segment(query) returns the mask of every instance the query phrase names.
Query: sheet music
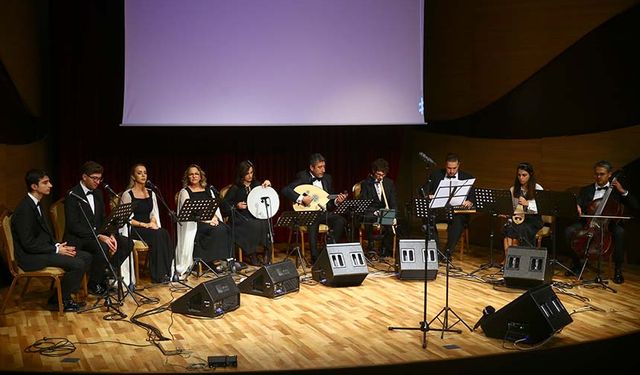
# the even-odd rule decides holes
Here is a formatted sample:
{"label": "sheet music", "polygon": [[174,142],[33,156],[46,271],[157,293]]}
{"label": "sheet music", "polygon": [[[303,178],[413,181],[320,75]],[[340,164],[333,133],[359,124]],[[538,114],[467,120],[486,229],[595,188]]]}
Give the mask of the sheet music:
{"label": "sheet music", "polygon": [[[430,203],[430,209],[446,207],[445,206],[448,202],[450,206],[459,206],[463,204],[471,188],[475,182],[475,178],[464,180],[454,180],[445,178],[440,182]],[[451,195],[451,201],[448,200]]]}

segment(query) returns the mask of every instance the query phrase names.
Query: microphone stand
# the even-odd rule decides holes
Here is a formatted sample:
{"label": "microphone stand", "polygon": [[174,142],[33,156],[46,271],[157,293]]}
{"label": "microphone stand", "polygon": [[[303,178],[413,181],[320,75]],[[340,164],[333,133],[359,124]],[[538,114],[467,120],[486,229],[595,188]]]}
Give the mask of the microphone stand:
{"label": "microphone stand", "polygon": [[[237,209],[235,205],[230,202],[226,202],[227,207],[231,213],[231,241],[229,245],[229,252],[227,260],[227,265],[231,273],[234,274],[236,273],[238,268],[242,269],[242,265],[237,262],[235,258],[235,223],[237,214],[236,211]],[[220,193],[215,190],[211,184],[210,187],[215,195],[219,197]],[[249,220],[242,215],[239,215],[245,222]],[[224,198],[220,202],[225,203]]]}
{"label": "microphone stand", "polygon": [[[102,255],[105,260],[112,275],[117,280],[118,290],[118,298],[113,302],[109,289],[109,286],[107,286],[105,293],[97,299],[92,307],[78,312],[78,313],[82,313],[96,309],[103,306],[107,308],[107,312],[108,314],[103,317],[104,320],[122,320],[128,316],[117,307],[122,306],[124,297],[122,294],[122,282],[121,277],[119,277],[105,252],[97,235],[88,217],[83,208],[80,200],[78,200],[78,206],[98,246]],[[102,305],[98,304],[102,298],[104,301]],[[109,313],[112,309],[114,312]]]}
{"label": "microphone stand", "polygon": [[268,231],[267,235],[268,247],[265,251],[265,256],[270,260],[265,262],[265,265],[271,264],[271,254],[267,255],[267,251],[273,251],[273,232],[271,219],[272,215],[270,213],[270,203],[266,202],[271,199],[268,197],[261,197],[261,202],[263,202],[265,206],[265,209],[268,219],[266,219],[268,224]]}
{"label": "microphone stand", "polygon": [[[155,185],[149,184],[148,186],[155,192],[156,192],[160,201],[163,206],[167,211],[173,224],[176,224],[182,226],[182,223],[178,221],[178,218],[175,212],[170,209],[167,204],[162,194],[159,190]],[[186,287],[191,288],[190,286],[180,281],[177,272],[176,256],[177,246],[177,233],[174,237],[174,246],[173,262],[172,260],[174,270],[173,271],[173,275],[171,281],[178,282]]]}

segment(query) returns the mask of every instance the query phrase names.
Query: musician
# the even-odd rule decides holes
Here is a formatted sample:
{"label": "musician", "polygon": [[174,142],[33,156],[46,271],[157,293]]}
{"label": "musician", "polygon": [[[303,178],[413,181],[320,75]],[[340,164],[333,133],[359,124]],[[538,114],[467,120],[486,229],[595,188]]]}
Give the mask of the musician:
{"label": "musician", "polygon": [[[296,186],[304,184],[311,184],[322,189],[328,193],[333,194],[332,179],[330,175],[325,173],[326,163],[324,156],[318,153],[310,155],[309,162],[309,169],[305,171],[301,171],[297,173],[295,180],[283,188],[282,192],[284,196],[293,202],[307,206],[311,204],[313,200],[311,196],[299,194],[294,190]],[[316,242],[319,224],[328,224],[331,234],[329,239],[339,243],[343,235],[346,221],[341,215],[328,212],[347,199],[345,194],[340,194],[334,199],[330,200],[326,207],[322,209],[326,211],[318,217],[318,221],[308,228],[309,239],[312,261],[314,264],[319,255]]]}
{"label": "musician", "polygon": [[[107,291],[106,272],[107,261],[104,255],[108,257],[114,269],[118,269],[131,252],[134,244],[131,240],[117,233],[117,228],[101,228],[105,222],[105,204],[102,191],[97,189],[103,179],[103,166],[93,161],[87,161],[82,165],[80,182],[72,188],[64,203],[65,213],[65,227],[64,240],[77,249],[91,253],[93,257],[88,283],[89,293],[101,295]],[[97,236],[97,242],[94,236],[94,231]]]}
{"label": "musician", "polygon": [[[47,217],[47,212],[40,204],[42,199],[50,194],[52,186],[50,179],[44,170],[33,169],[26,172],[25,179],[28,193],[18,205],[11,218],[12,229],[16,261],[21,268],[26,271],[33,271],[48,267],[61,267],[65,272],[61,280],[61,291],[64,312],[76,312],[86,304],[82,302],[77,302],[72,299],[71,294],[79,289],[83,275],[90,267],[92,260],[91,254],[77,249],[65,242],[55,243],[53,232]],[[48,301],[48,308],[56,311],[58,304],[57,293],[54,293]]]}
{"label": "musician", "polygon": [[[147,170],[144,164],[135,164],[131,169],[128,188],[122,195],[120,199],[120,204],[133,203],[133,216],[130,221],[132,232],[129,237],[140,239],[149,245],[150,250],[149,254],[151,279],[153,283],[165,283],[170,281],[172,250],[171,240],[168,231],[161,226],[156,193],[146,188],[147,178]],[[120,232],[128,236],[127,229],[125,225]]]}
{"label": "musician", "polygon": [[[397,209],[396,198],[396,191],[394,183],[390,178],[386,177],[389,170],[389,166],[386,160],[380,158],[371,163],[371,175],[361,183],[361,190],[359,199],[372,199],[373,203],[370,205],[365,213],[364,226],[366,237],[368,242],[369,252],[373,251],[373,245],[372,234],[373,230],[372,219],[376,220],[380,209]],[[383,237],[379,257],[387,257],[392,256],[394,228],[390,225],[382,225],[381,229]]]}
{"label": "musician", "polygon": [[[514,183],[510,188],[514,209],[518,213],[508,219],[504,227],[504,239],[503,241],[505,256],[509,247],[514,246],[523,245],[529,247],[535,247],[535,237],[537,233],[544,225],[541,217],[538,213],[535,198],[535,190],[543,190],[542,186],[536,183],[535,173],[533,167],[530,163],[524,162],[517,165]],[[520,219],[524,220],[518,224]]]}
{"label": "musician", "polygon": [[[441,181],[465,180],[474,178],[472,175],[460,169],[461,162],[457,154],[453,153],[449,153],[445,159],[445,168],[433,171],[428,182],[419,188],[419,194],[424,197],[428,194],[429,199],[433,198],[437,188]],[[455,248],[465,228],[468,224],[469,218],[469,214],[452,213],[452,219],[447,219],[448,223],[447,230],[448,234],[446,248],[451,251]],[[475,203],[472,187],[466,199],[462,205],[462,209],[471,209]]]}
{"label": "musician", "polygon": [[[194,258],[198,258],[207,263],[217,260],[231,258],[231,246],[228,226],[224,223],[220,208],[217,208],[215,214],[210,220],[202,221],[186,221],[177,226],[177,244],[175,258],[175,271],[177,278],[184,279],[188,276],[187,272],[191,266]],[[218,191],[213,186],[208,185],[205,172],[201,167],[192,163],[185,171],[182,179],[183,189],[179,191],[177,206],[177,215],[180,216],[180,211],[187,199],[201,200],[219,197]]]}
{"label": "musician", "polygon": [[269,232],[268,221],[264,219],[258,219],[253,216],[248,209],[247,198],[252,189],[258,186],[268,187],[272,186],[269,180],[265,180],[261,183],[255,179],[255,171],[253,163],[248,160],[239,162],[236,179],[225,195],[222,206],[223,215],[231,219],[233,227],[235,242],[249,259],[251,265],[260,265],[256,255],[257,246],[262,245],[265,250],[264,264],[270,264],[271,260],[270,242],[268,239]]}
{"label": "musician", "polygon": [[[613,173],[612,165],[608,161],[602,160],[595,163],[594,167],[594,183],[582,187],[577,198],[577,209],[579,215],[587,214],[590,206],[594,200],[602,199],[609,187],[613,188],[609,199],[615,202],[633,210],[638,210],[638,201],[629,192],[618,179],[610,183]],[[622,220],[609,220],[609,227],[614,243],[613,256],[615,265],[615,269],[613,281],[617,284],[623,283],[624,279],[622,271],[622,265],[624,261],[624,241],[625,233]],[[566,239],[570,243],[575,236],[585,225],[586,221],[584,219],[567,227],[565,233]],[[577,275],[580,270],[580,259],[576,252],[570,252],[573,263],[572,269]]]}

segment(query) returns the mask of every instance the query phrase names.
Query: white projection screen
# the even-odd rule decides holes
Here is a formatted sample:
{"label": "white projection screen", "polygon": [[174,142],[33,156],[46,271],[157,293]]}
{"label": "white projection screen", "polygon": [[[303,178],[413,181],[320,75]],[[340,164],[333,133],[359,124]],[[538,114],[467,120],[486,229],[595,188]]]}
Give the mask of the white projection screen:
{"label": "white projection screen", "polygon": [[424,0],[125,0],[125,69],[123,126],[242,126],[423,124],[423,58]]}

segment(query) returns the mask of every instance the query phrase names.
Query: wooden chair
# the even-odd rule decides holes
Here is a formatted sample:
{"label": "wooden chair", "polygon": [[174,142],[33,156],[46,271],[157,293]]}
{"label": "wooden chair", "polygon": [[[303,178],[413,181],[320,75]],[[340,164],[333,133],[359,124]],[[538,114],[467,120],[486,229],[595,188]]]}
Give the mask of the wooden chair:
{"label": "wooden chair", "polygon": [[554,221],[554,216],[546,215],[542,215],[543,227],[535,234],[537,248],[541,248],[542,242],[543,239],[549,237],[553,235],[552,230],[553,225]]}
{"label": "wooden chair", "polygon": [[[140,240],[133,239],[133,245],[132,254],[134,258],[134,275],[138,283],[140,279],[140,265],[139,267],[140,259],[140,255],[145,253],[145,260],[144,267],[146,268],[148,260],[148,253],[150,250],[149,246],[144,242]],[[112,196],[109,202],[111,210],[115,209],[119,203],[119,198],[116,196]],[[120,192],[118,196],[122,196],[122,192]]]}
{"label": "wooden chair", "polygon": [[[465,249],[469,251],[469,229],[466,225],[465,228],[456,246],[456,249],[460,248],[460,259],[462,260],[464,253]],[[436,223],[436,229],[438,234],[444,233],[446,235],[448,228],[448,223]],[[444,239],[440,239],[446,244],[446,237]]]}
{"label": "wooden chair", "polygon": [[63,238],[66,224],[65,220],[65,216],[64,207],[65,198],[63,197],[58,200],[51,205],[49,211],[49,215],[52,223],[56,241],[61,242]]}
{"label": "wooden chair", "polygon": [[[64,308],[62,299],[61,280],[65,272],[62,268],[56,267],[47,267],[39,270],[27,272],[21,269],[18,265],[15,259],[14,247],[11,226],[11,217],[6,209],[0,216],[2,224],[2,230],[4,246],[3,247],[3,256],[10,272],[13,278],[11,285],[7,293],[0,312],[3,313],[8,305],[15,287],[20,279],[26,278],[27,282],[21,294],[21,298],[27,290],[30,278],[35,277],[43,277],[50,278],[55,285],[57,291],[58,303],[58,311],[63,314]],[[86,293],[86,284],[84,284],[85,290]]]}
{"label": "wooden chair", "polygon": [[[361,192],[361,187],[362,181],[361,181],[354,184],[352,188],[353,195],[354,199],[359,199]],[[359,235],[359,241],[363,247],[365,247],[364,230],[364,224],[361,224],[358,229]],[[397,248],[397,235],[394,233],[393,240],[392,257],[395,259]],[[381,227],[380,225],[373,225],[372,234],[375,237],[380,235],[380,231]]]}

